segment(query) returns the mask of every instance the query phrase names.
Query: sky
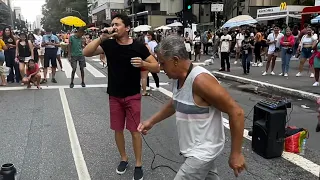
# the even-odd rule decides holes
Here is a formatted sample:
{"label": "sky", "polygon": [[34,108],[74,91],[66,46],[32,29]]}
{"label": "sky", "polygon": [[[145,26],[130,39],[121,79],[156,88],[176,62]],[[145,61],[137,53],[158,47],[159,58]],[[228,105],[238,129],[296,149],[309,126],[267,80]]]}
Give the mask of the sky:
{"label": "sky", "polygon": [[13,0],[13,4],[14,8],[16,6],[21,7],[21,13],[24,17],[26,19],[30,22],[32,22],[36,20],[36,16],[42,14],[42,5],[45,4],[45,0]]}

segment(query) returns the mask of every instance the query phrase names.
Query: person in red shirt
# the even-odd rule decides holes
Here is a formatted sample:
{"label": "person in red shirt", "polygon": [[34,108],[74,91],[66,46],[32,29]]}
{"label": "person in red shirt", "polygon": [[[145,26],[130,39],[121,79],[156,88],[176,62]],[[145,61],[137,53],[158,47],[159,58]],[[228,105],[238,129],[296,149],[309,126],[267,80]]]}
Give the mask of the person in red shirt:
{"label": "person in red shirt", "polygon": [[26,84],[27,84],[27,88],[31,88],[31,83],[34,83],[38,89],[41,89],[40,84],[40,82],[41,78],[39,65],[34,61],[36,60],[30,59],[28,62],[28,66],[26,71],[26,75],[23,79],[23,83]]}
{"label": "person in red shirt", "polygon": [[282,49],[281,53],[282,65],[282,73],[278,74],[281,76],[283,76],[287,77],[288,75],[289,66],[290,60],[293,54],[293,47],[295,43],[295,39],[294,36],[293,36],[290,28],[287,28],[286,30],[286,34],[281,38],[280,42]]}

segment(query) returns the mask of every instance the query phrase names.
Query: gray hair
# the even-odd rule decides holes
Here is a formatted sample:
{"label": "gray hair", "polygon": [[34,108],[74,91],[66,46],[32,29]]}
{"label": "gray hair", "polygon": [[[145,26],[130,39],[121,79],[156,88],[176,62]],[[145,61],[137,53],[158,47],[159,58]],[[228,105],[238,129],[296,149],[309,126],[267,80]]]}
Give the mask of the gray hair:
{"label": "gray hair", "polygon": [[184,42],[184,38],[180,36],[174,35],[169,35],[160,42],[162,43],[160,43],[157,51],[165,58],[171,58],[175,56],[179,57],[181,59],[185,60],[189,59],[189,55],[186,49]]}

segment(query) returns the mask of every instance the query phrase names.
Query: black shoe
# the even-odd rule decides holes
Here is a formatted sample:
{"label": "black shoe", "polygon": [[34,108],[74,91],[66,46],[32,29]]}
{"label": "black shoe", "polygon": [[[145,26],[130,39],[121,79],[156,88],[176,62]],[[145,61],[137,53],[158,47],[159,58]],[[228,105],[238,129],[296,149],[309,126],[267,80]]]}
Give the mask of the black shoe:
{"label": "black shoe", "polygon": [[70,83],[70,88],[73,88],[74,87],[74,83]]}
{"label": "black shoe", "polygon": [[85,83],[83,81],[81,84],[82,87],[86,87]]}
{"label": "black shoe", "polygon": [[47,81],[48,80],[44,79],[39,83],[42,84],[47,83]]}
{"label": "black shoe", "polygon": [[143,172],[142,167],[135,167],[133,180],[143,180]]}
{"label": "black shoe", "polygon": [[316,128],[316,132],[320,132],[320,122],[319,122]]}
{"label": "black shoe", "polygon": [[225,71],[225,69],[221,69],[223,68],[219,69],[219,72]]}
{"label": "black shoe", "polygon": [[51,82],[53,83],[57,83],[56,79],[54,78],[52,78]]}
{"label": "black shoe", "polygon": [[128,166],[128,162],[126,161],[121,161],[119,165],[116,170],[116,173],[119,175],[121,175],[125,173]]}

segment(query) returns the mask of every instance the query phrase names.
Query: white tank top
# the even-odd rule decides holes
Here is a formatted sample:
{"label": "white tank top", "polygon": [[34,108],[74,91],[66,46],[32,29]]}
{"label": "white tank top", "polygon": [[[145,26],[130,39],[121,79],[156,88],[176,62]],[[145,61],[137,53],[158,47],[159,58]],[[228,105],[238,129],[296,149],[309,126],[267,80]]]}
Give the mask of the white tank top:
{"label": "white tank top", "polygon": [[176,122],[178,134],[180,151],[184,157],[194,157],[203,161],[207,162],[212,160],[216,158],[222,151],[224,147],[225,139],[224,129],[221,111],[218,110],[212,106],[206,107],[196,105],[193,98],[193,92],[192,88],[194,80],[199,74],[205,73],[209,74],[214,77],[209,71],[202,67],[196,65],[190,73],[185,81],[183,86],[181,89],[177,89],[177,80],[174,81],[173,86],[173,97],[174,105],[176,112]]}

